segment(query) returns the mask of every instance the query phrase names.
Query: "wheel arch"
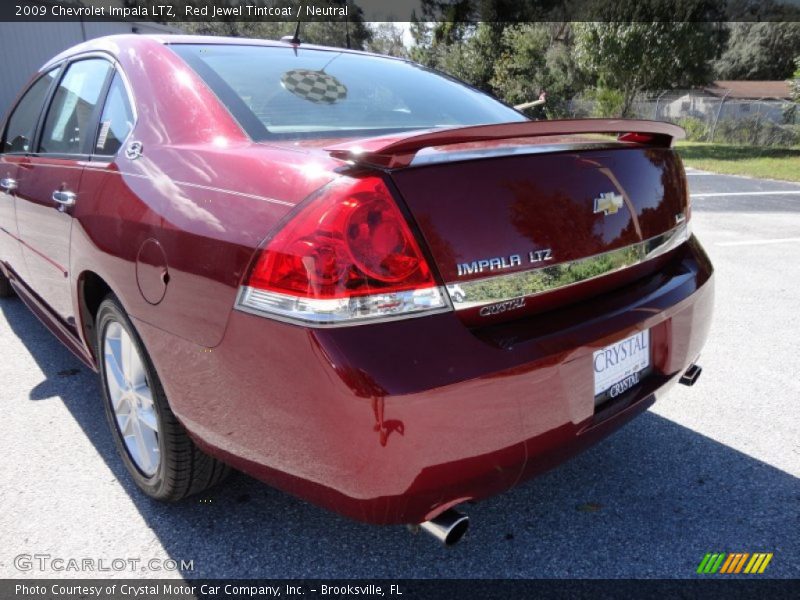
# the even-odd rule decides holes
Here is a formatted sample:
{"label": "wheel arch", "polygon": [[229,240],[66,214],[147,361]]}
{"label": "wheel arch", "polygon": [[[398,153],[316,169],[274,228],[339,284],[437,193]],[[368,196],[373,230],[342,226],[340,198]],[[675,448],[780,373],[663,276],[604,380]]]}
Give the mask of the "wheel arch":
{"label": "wheel arch", "polygon": [[80,274],[77,287],[79,307],[80,333],[96,364],[97,361],[97,350],[95,346],[95,322],[98,309],[104,298],[110,293],[115,293],[105,279],[95,272],[86,270]]}

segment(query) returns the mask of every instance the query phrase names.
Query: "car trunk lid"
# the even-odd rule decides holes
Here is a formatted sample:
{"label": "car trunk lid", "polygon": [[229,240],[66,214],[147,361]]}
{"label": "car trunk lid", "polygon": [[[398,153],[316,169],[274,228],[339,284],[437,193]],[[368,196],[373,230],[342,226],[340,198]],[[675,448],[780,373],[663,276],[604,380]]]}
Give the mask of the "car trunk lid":
{"label": "car trunk lid", "polygon": [[[688,201],[683,167],[669,145],[683,131],[670,124],[622,121],[591,120],[587,121],[520,123],[439,131],[346,144],[328,150],[335,156],[386,170],[415,221],[460,317],[470,324],[479,325],[518,318],[586,298],[623,285],[660,267],[667,252],[687,238]],[[618,139],[599,139],[596,133],[619,133]]]}

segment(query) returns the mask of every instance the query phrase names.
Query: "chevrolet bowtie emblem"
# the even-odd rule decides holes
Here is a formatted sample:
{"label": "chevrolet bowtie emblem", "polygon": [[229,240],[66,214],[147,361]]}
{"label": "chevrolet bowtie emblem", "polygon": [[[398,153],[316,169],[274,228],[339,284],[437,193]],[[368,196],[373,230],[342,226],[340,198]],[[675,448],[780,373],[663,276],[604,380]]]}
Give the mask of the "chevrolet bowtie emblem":
{"label": "chevrolet bowtie emblem", "polygon": [[605,215],[616,214],[623,204],[623,198],[621,195],[610,192],[600,194],[600,196],[594,199],[594,213],[598,213],[602,212]]}

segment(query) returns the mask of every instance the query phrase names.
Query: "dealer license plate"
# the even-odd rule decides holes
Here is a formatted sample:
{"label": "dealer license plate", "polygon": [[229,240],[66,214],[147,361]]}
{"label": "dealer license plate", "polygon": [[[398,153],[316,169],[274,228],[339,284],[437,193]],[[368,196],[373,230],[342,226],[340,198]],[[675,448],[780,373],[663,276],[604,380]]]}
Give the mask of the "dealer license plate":
{"label": "dealer license plate", "polygon": [[638,385],[650,367],[650,337],[649,330],[645,330],[594,352],[593,357],[595,396],[597,402],[613,398],[625,392]]}

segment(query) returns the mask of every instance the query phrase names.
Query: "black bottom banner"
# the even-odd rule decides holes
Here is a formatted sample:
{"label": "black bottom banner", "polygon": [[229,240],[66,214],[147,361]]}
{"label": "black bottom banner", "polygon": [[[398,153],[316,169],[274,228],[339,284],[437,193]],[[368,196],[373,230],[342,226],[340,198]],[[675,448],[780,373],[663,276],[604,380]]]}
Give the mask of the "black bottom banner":
{"label": "black bottom banner", "polygon": [[538,598],[590,599],[619,598],[657,598],[661,600],[676,598],[743,598],[776,599],[800,597],[800,580],[750,579],[640,580],[445,580],[317,580],[249,579],[235,580],[165,579],[159,580],[67,579],[0,580],[0,598],[37,600],[48,599],[60,600],[115,599],[158,600],[255,600],[278,598],[296,599],[349,598],[412,600],[423,599],[460,599],[502,600]]}

